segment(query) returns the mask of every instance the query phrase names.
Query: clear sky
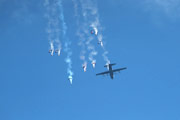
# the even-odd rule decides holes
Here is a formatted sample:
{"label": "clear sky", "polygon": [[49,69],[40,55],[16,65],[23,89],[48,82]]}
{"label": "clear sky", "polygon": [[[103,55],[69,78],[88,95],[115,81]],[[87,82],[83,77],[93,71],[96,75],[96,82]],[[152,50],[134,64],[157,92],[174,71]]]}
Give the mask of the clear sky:
{"label": "clear sky", "polygon": [[0,39],[1,43],[0,48],[1,53],[0,66],[0,120],[180,120],[180,40],[180,0],[97,0],[100,21],[103,28],[104,41],[106,41],[106,48],[109,52],[108,56],[112,63],[118,63],[114,68],[125,67],[129,68],[114,76],[116,77],[112,80],[107,76],[95,76],[96,73],[105,71],[104,65],[105,63],[101,55],[103,52],[95,41],[94,43],[98,52],[96,69],[93,69],[89,63],[87,73],[84,73],[81,66],[82,62],[79,58],[80,48],[78,45],[78,37],[75,35],[77,28],[75,24],[74,9],[73,4],[71,0],[64,0],[63,5],[65,18],[68,28],[67,34],[72,43],[71,47],[73,51],[72,57],[74,77],[72,86],[68,81],[66,71],[67,66],[64,61],[66,55],[63,51],[60,57],[56,56],[52,57],[48,53],[49,45],[46,30],[47,24],[47,20],[44,16],[46,11],[43,5],[44,0],[0,0]]}

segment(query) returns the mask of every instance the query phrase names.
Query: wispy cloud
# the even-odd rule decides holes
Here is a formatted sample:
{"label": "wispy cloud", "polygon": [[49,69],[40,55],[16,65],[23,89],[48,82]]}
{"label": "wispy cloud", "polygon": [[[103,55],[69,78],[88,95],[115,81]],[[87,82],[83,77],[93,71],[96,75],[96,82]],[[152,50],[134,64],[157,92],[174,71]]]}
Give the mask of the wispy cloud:
{"label": "wispy cloud", "polygon": [[179,17],[180,15],[180,0],[146,0],[145,3],[146,5],[144,6],[147,6],[147,9],[153,11],[158,12],[162,12],[169,16],[170,17]]}
{"label": "wispy cloud", "polygon": [[[31,11],[31,6],[34,4],[27,0],[22,1],[22,0],[20,1],[16,0],[12,0],[11,3],[12,4],[11,7],[13,8],[9,9],[13,11],[11,11],[11,15],[12,19],[19,23],[22,23],[31,24],[35,18],[36,14],[32,9]],[[35,7],[37,7],[36,5]]]}

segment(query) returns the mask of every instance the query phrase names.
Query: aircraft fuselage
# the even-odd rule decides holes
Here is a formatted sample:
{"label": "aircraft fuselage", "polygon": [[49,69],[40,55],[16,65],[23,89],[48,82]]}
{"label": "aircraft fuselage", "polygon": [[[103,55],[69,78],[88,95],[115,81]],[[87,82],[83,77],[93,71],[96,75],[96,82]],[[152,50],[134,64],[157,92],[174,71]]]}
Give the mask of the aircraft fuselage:
{"label": "aircraft fuselage", "polygon": [[111,79],[113,79],[113,73],[112,66],[110,64],[109,69]]}

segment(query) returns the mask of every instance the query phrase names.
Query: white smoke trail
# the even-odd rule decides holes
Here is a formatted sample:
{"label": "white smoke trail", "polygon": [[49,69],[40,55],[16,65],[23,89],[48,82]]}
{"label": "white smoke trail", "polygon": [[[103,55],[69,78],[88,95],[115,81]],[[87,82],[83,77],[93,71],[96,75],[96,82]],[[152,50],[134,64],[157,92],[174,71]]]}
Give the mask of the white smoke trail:
{"label": "white smoke trail", "polygon": [[54,50],[54,45],[52,41],[50,43],[50,47],[49,54],[50,52],[52,57],[53,56]]}
{"label": "white smoke trail", "polygon": [[93,37],[89,37],[87,43],[86,41],[87,47],[87,49],[90,51],[89,56],[90,57],[88,57],[91,62],[91,65],[92,63],[93,67],[96,67],[94,66],[96,62],[96,60],[94,59],[94,55],[95,57],[97,55],[97,51],[95,49],[94,45],[93,45],[90,43],[93,39]]}
{"label": "white smoke trail", "polygon": [[104,61],[107,63],[105,64],[110,64],[110,61],[107,55],[109,52],[108,52],[103,44],[103,41],[100,43],[103,50],[104,51],[102,55],[104,59]]}
{"label": "white smoke trail", "polygon": [[71,85],[72,83],[73,77],[72,66],[72,62],[71,58],[72,52],[70,48],[71,43],[67,37],[66,35],[67,29],[67,27],[64,17],[63,9],[62,2],[63,1],[59,0],[58,3],[60,11],[60,17],[62,24],[63,34],[63,38],[65,41],[65,52],[67,53],[67,57],[65,59],[66,64],[67,62],[68,68],[67,66],[68,80],[69,78]]}
{"label": "white smoke trail", "polygon": [[[82,0],[80,1],[82,8],[82,15],[84,20],[84,24],[82,24],[83,28],[82,26],[82,31],[86,37],[86,44],[88,51],[90,51],[89,55],[88,57],[91,62],[91,63],[93,66],[94,67],[95,67],[96,59],[94,58],[98,53],[95,48],[93,44],[92,43],[93,39],[94,41],[94,36],[93,38],[91,34],[90,36],[90,31],[88,30],[90,25],[91,25],[91,21],[90,17],[92,17],[89,15],[97,13],[96,12],[95,7],[93,10],[91,6],[92,5],[93,5],[91,1],[86,1]],[[97,32],[97,28],[96,31],[94,32]]]}
{"label": "white smoke trail", "polygon": [[104,52],[102,55],[107,65],[108,63],[109,65],[110,61],[107,55],[108,53],[107,49],[106,51],[104,44],[103,46],[103,34],[99,31],[102,30],[101,24],[100,24],[98,11],[96,3],[91,0],[81,0],[82,7],[83,13],[83,15],[89,24],[90,21],[90,27],[93,28],[93,29],[95,33],[96,36],[97,34],[98,44],[100,44]]}
{"label": "white smoke trail", "polygon": [[78,35],[80,40],[78,45],[81,46],[80,58],[83,62],[82,66],[83,64],[83,66],[88,64],[85,63],[87,63],[86,60],[86,55],[85,57],[86,52],[86,50],[85,46],[86,48],[85,43],[85,38],[83,33],[79,31],[81,30],[78,29],[77,35]]}
{"label": "white smoke trail", "polygon": [[98,44],[100,44],[100,45],[103,50],[104,51],[102,55],[104,59],[104,62],[105,60],[106,64],[110,64],[110,61],[107,55],[108,53],[108,52],[105,47],[103,43],[103,35],[104,34],[100,33],[99,34],[98,27],[101,31],[102,29],[101,25],[99,21],[99,19],[98,15],[99,17],[98,12],[96,9],[95,17],[96,15],[96,19],[92,22],[91,27],[95,30],[95,34],[97,34]]}
{"label": "white smoke trail", "polygon": [[95,33],[95,35],[98,35],[98,31],[99,19],[97,17],[96,20],[91,23],[90,27],[92,27]]}
{"label": "white smoke trail", "polygon": [[[48,34],[48,40],[50,44],[50,47],[53,48],[52,50],[51,48],[52,52],[51,54],[52,56],[54,51],[54,46],[53,44],[55,44],[55,46],[58,46],[58,49],[61,49],[61,42],[59,38],[60,36],[59,21],[58,16],[57,16],[59,11],[58,10],[58,6],[56,2],[55,1],[45,0],[44,5],[46,9],[47,13],[45,14],[45,18],[46,17],[48,21],[47,30],[46,30]],[[53,47],[51,46],[53,45]]]}
{"label": "white smoke trail", "polygon": [[104,59],[104,60],[106,63],[106,65],[111,63],[110,62],[110,61],[107,55],[108,53],[108,52],[103,44],[103,35],[102,34],[98,34],[98,40],[101,45],[101,46],[103,50],[104,51],[102,55]]}
{"label": "white smoke trail", "polygon": [[60,56],[62,47],[61,46],[60,42],[58,41],[60,40],[55,40],[56,44],[56,48],[55,53],[59,54],[57,55]]}
{"label": "white smoke trail", "polygon": [[81,23],[80,20],[79,8],[78,10],[79,6],[78,5],[78,0],[72,0],[72,1],[74,5],[75,16],[76,18],[77,31],[76,35],[79,37],[79,41],[78,45],[81,47],[80,58],[83,62],[82,65],[82,66],[85,72],[87,67],[86,52],[87,54],[86,49],[86,43],[85,45],[86,40],[86,36],[83,30],[84,30],[85,23]]}

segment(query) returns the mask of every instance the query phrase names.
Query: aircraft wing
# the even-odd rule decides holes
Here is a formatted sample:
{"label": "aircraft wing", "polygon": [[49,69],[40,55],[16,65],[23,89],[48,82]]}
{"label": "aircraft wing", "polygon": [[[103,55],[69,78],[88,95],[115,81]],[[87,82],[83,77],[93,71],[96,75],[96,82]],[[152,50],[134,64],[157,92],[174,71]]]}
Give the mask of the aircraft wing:
{"label": "aircraft wing", "polygon": [[107,71],[105,72],[104,72],[96,74],[98,77],[98,75],[102,75],[109,74],[111,72]]}
{"label": "aircraft wing", "polygon": [[122,70],[128,69],[126,68],[127,67],[123,68],[113,70],[113,74],[115,72],[120,72]]}

